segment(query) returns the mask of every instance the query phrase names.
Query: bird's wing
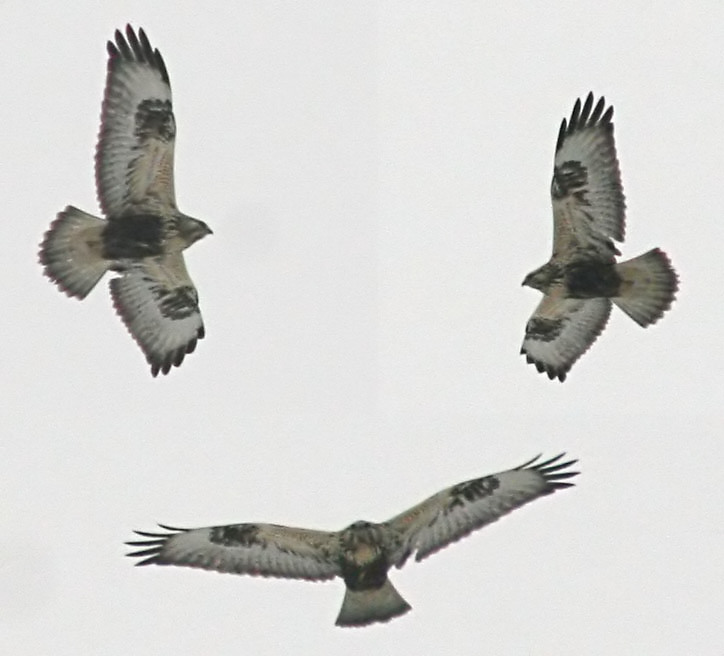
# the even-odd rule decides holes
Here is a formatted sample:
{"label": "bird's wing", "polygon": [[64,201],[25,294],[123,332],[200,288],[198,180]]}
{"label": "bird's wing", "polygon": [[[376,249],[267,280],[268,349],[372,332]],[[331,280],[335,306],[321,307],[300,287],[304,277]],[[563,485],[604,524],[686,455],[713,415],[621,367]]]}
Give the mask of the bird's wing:
{"label": "bird's wing", "polygon": [[551,191],[554,221],[553,257],[567,260],[574,251],[583,251],[594,257],[609,261],[619,253],[611,240],[623,241],[625,229],[625,204],[614,140],[613,107],[609,106],[604,112],[605,100],[602,96],[593,107],[593,96],[590,92],[583,105],[577,99],[569,120],[563,119],[557,140]]}
{"label": "bird's wing", "polygon": [[575,362],[594,342],[604,329],[611,311],[611,301],[606,298],[578,299],[564,298],[561,286],[555,286],[544,296],[526,325],[526,329],[521,351],[526,357],[527,362],[534,364],[539,372],[545,372],[551,379],[558,378],[561,382],[565,380],[567,373]]}
{"label": "bird's wing", "polygon": [[145,539],[125,543],[131,546],[141,548],[126,555],[142,558],[138,565],[173,565],[193,567],[227,573],[268,576],[316,581],[332,578],[340,574],[336,534],[268,524],[242,524],[192,529],[183,529],[161,526],[167,532],[161,533],[134,531]]}
{"label": "bird's wing", "polygon": [[409,555],[416,552],[415,560],[419,561],[451,543],[496,520],[513,510],[539,497],[573,485],[565,481],[578,473],[569,469],[577,460],[561,462],[563,454],[539,463],[538,457],[510,470],[457,484],[438,493],[386,523],[402,537],[401,545],[389,558],[398,567],[402,566]]}
{"label": "bird's wing", "polygon": [[204,337],[205,331],[198,303],[198,295],[185,266],[183,255],[179,252],[156,258],[147,258],[124,269],[121,276],[111,280],[110,285],[114,306],[130,332],[145,354],[154,377],[159,373],[167,374],[172,366],[180,366],[186,354],[194,351],[198,340]]}
{"label": "bird's wing", "polygon": [[152,48],[143,29],[136,34],[129,24],[125,37],[118,29],[115,33],[115,43],[108,41],[108,67],[105,94],[102,109],[101,125],[95,158],[97,193],[100,205],[107,216],[118,217],[126,213],[140,213],[146,212],[167,214],[176,207],[175,200],[173,171],[174,145],[176,131],[169,78],[163,59],[158,50]]}

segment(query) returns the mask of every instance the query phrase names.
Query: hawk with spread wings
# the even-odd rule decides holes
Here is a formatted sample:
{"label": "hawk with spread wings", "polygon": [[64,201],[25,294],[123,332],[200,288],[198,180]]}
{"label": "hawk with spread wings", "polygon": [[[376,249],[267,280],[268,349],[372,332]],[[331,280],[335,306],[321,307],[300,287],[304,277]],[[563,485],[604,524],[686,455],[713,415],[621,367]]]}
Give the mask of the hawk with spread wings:
{"label": "hawk with spread wings", "polygon": [[111,296],[116,310],[145,354],[153,375],[168,373],[172,366],[179,366],[205,333],[198,303],[198,294],[186,268],[182,251],[211,232],[204,222],[181,213],[176,206],[173,172],[174,145],[176,132],[169,78],[161,53],[152,47],[143,29],[137,35],[129,24],[125,36],[119,30],[115,31],[115,42],[108,42],[108,67],[100,130],[95,159],[97,195],[105,220],[70,206],[61,211],[46,233],[38,256],[46,275],[70,296],[83,300],[108,270],[121,274],[110,281]]}
{"label": "hawk with spread wings", "polygon": [[182,529],[160,525],[164,533],[135,532],[145,539],[125,543],[140,549],[127,555],[142,558],[138,565],[178,565],[230,573],[320,581],[341,577],[346,585],[345,597],[336,622],[337,626],[358,626],[387,621],[412,609],[389,581],[387,574],[391,566],[402,567],[412,553],[419,561],[534,499],[574,485],[566,481],[579,473],[570,469],[577,460],[561,461],[564,454],[539,463],[539,456],[511,470],[463,482],[443,490],[401,514],[383,523],[356,522],[339,532],[328,532],[268,524],[249,523],[194,529]]}
{"label": "hawk with spread wings", "polygon": [[593,343],[603,330],[610,314],[612,301],[642,327],[655,323],[671,305],[678,289],[678,278],[666,254],[657,248],[618,264],[614,256],[620,255],[612,240],[623,241],[625,229],[625,204],[614,140],[613,107],[607,107],[602,96],[594,106],[594,95],[590,92],[583,104],[577,99],[569,121],[563,118],[557,140],[551,189],[554,223],[553,253],[546,264],[527,275],[523,283],[544,293],[544,297],[527,323],[521,354],[541,372],[563,381],[573,364]]}

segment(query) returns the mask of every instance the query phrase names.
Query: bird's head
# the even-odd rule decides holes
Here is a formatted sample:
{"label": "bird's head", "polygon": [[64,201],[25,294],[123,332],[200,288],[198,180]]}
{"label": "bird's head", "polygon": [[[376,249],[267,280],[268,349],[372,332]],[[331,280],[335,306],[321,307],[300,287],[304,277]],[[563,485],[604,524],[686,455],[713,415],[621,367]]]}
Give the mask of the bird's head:
{"label": "bird's head", "polygon": [[178,227],[179,233],[188,246],[208,235],[213,234],[213,232],[205,222],[185,215],[179,222]]}
{"label": "bird's head", "polygon": [[522,286],[528,286],[545,293],[548,289],[556,276],[556,272],[548,263],[526,275],[522,283]]}
{"label": "bird's head", "polygon": [[360,542],[367,543],[378,541],[384,531],[381,525],[365,521],[356,521],[341,532],[343,542],[348,542],[352,544],[356,544]]}
{"label": "bird's head", "polygon": [[384,558],[389,538],[388,532],[382,525],[358,520],[342,531],[339,536],[341,552],[348,563],[353,564],[357,567],[365,567]]}

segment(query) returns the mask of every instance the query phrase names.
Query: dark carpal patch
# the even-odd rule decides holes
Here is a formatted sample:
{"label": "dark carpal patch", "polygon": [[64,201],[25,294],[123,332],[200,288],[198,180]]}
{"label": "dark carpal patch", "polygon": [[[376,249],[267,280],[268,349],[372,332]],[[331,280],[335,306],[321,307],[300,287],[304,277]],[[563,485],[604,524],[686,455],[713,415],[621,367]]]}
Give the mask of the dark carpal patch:
{"label": "dark carpal patch", "polygon": [[229,547],[238,546],[248,547],[261,543],[258,538],[259,528],[253,524],[241,524],[212,528],[209,538],[209,542]]}
{"label": "dark carpal patch", "polygon": [[[558,200],[571,195],[574,190],[581,190],[588,183],[588,175],[587,168],[579,161],[571,160],[562,163],[561,165],[554,168],[554,173],[551,186],[551,194],[554,199]],[[579,202],[586,204],[585,194],[581,191],[576,195]]]}
{"label": "dark carpal patch", "polygon": [[176,127],[171,102],[167,100],[147,99],[138,104],[135,116],[135,134],[141,143],[150,138],[155,138],[165,142],[172,140],[176,133]]}
{"label": "dark carpal patch", "polygon": [[102,233],[103,247],[103,256],[110,260],[135,259],[157,256],[162,254],[163,229],[163,221],[161,217],[150,215],[132,215],[109,219]]}
{"label": "dark carpal patch", "polygon": [[183,286],[172,289],[168,289],[158,285],[152,287],[154,295],[158,301],[160,311],[163,316],[176,320],[183,319],[198,311],[198,296],[194,288],[190,286]]}
{"label": "dark carpal patch", "polygon": [[500,485],[498,478],[494,476],[487,476],[485,477],[461,483],[453,487],[450,492],[452,499],[447,509],[450,510],[457,506],[463,506],[467,502],[473,502],[477,500],[493,494]]}
{"label": "dark carpal patch", "polygon": [[555,340],[560,334],[563,328],[563,321],[559,319],[554,319],[539,317],[534,317],[529,320],[526,326],[526,337],[534,340],[548,342]]}
{"label": "dark carpal patch", "polygon": [[618,295],[622,280],[615,269],[615,264],[595,261],[581,261],[574,262],[567,266],[565,275],[567,291],[567,296],[571,298],[610,298]]}

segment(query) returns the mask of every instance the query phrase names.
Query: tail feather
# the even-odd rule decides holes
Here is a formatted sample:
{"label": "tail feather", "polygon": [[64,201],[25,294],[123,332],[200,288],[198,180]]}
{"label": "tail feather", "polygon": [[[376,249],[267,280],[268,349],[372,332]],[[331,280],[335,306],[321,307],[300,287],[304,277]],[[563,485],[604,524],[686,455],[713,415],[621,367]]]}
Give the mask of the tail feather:
{"label": "tail feather", "polygon": [[67,294],[81,299],[85,298],[108,269],[110,263],[102,256],[102,231],[106,224],[104,220],[84,212],[72,206],[68,206],[58,214],[48,230],[40,247],[39,259],[44,268],[44,273]]}
{"label": "tail feather", "polygon": [[616,268],[623,281],[620,295],[610,299],[641,326],[645,327],[656,322],[671,306],[678,288],[678,277],[666,254],[659,249],[655,248],[637,257],[618,264]]}
{"label": "tail feather", "polygon": [[342,606],[336,621],[336,626],[349,627],[355,627],[364,626],[376,622],[384,622],[410,611],[411,607],[401,596],[387,578],[381,588],[374,589],[356,590],[346,589]]}

